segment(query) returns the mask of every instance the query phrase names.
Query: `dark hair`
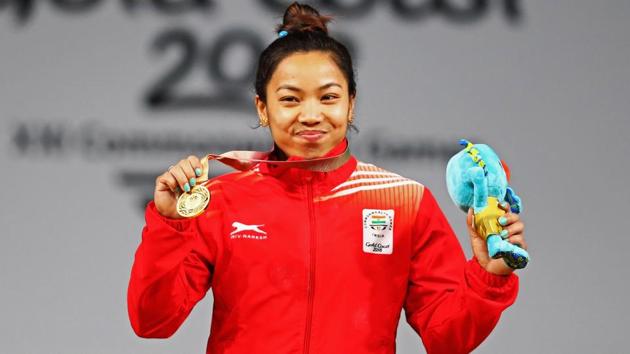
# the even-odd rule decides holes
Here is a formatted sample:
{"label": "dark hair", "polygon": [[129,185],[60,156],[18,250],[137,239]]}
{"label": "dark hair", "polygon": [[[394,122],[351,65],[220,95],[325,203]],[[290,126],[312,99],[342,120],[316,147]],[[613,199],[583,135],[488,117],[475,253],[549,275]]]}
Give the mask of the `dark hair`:
{"label": "dark hair", "polygon": [[261,99],[266,103],[266,87],[278,65],[281,61],[290,55],[297,52],[321,51],[329,53],[333,60],[343,73],[347,81],[350,98],[356,96],[356,85],[351,57],[348,50],[344,45],[328,35],[327,24],[332,18],[331,16],[323,16],[315,9],[309,5],[293,2],[286,10],[283,17],[283,23],[277,26],[275,33],[279,34],[282,30],[288,32],[288,34],[273,41],[260,55],[256,75],[255,90]]}

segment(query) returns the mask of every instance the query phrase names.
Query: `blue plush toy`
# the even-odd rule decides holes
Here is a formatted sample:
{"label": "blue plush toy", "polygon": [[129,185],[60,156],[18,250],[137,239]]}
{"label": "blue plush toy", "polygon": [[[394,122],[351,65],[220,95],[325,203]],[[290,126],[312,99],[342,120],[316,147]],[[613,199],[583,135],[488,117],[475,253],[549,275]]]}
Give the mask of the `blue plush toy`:
{"label": "blue plush toy", "polygon": [[474,222],[477,233],[486,240],[490,258],[503,258],[507,265],[515,269],[524,268],[529,260],[529,255],[525,250],[505,240],[500,236],[502,228],[497,219],[506,212],[499,207],[499,203],[508,202],[512,212],[519,213],[523,210],[521,200],[508,185],[509,177],[509,170],[505,164],[490,147],[484,144],[474,144],[462,139],[459,144],[466,147],[452,157],[447,164],[446,175],[448,192],[454,203],[467,213],[472,206],[474,213]]}

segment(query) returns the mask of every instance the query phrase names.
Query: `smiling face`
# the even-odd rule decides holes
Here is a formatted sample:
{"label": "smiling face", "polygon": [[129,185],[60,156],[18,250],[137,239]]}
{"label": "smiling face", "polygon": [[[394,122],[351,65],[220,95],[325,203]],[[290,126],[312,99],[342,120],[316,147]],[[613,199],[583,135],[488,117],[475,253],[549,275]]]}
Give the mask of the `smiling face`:
{"label": "smiling face", "polygon": [[304,53],[295,53],[282,60],[278,65],[266,87],[266,103],[257,95],[255,99],[256,108],[262,125],[269,126],[273,140],[283,152],[289,156],[298,156],[309,159],[323,156],[343,140],[346,134],[349,119],[352,117],[355,98],[349,96],[347,82],[342,72],[329,55],[318,50]]}

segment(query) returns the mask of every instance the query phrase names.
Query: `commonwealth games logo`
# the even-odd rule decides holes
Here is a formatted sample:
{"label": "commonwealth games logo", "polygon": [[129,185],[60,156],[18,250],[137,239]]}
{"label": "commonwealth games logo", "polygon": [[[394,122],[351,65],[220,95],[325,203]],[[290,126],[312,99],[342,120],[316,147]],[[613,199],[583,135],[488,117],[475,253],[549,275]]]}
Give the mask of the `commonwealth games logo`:
{"label": "commonwealth games logo", "polygon": [[393,232],[394,210],[367,209],[363,209],[362,215],[363,219],[363,243],[362,248],[365,253],[384,255],[393,254],[393,249],[394,237]]}
{"label": "commonwealth games logo", "polygon": [[364,227],[368,227],[375,231],[380,231],[391,230],[393,222],[392,217],[388,213],[384,213],[380,211],[374,211],[367,213],[364,218]]}

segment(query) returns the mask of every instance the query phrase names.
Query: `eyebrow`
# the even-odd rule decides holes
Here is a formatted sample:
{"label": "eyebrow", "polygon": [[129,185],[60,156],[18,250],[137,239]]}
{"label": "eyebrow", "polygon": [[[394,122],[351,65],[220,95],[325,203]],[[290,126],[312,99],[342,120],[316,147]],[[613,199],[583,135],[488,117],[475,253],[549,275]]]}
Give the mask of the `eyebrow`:
{"label": "eyebrow", "polygon": [[[299,92],[301,92],[303,91],[299,88],[291,85],[285,84],[286,85],[281,85],[276,91],[276,92],[282,89],[286,89]],[[331,83],[328,83],[319,87],[319,91],[320,90],[326,89],[333,86],[338,86],[339,88],[343,88],[338,84],[334,82],[329,82]]]}

